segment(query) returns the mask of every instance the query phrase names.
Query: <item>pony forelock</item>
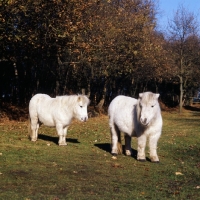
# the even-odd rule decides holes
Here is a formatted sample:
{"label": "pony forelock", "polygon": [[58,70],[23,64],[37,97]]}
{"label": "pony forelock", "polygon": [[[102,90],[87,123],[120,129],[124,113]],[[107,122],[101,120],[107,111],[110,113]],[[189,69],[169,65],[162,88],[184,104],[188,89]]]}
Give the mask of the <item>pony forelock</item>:
{"label": "pony forelock", "polygon": [[86,95],[78,95],[78,101],[82,101],[83,104],[89,105],[90,101]]}
{"label": "pony forelock", "polygon": [[146,92],[144,93],[140,93],[139,96],[139,102],[141,100],[146,103],[147,103],[153,100],[157,100],[158,99],[160,95],[158,94],[157,94],[150,92]]}

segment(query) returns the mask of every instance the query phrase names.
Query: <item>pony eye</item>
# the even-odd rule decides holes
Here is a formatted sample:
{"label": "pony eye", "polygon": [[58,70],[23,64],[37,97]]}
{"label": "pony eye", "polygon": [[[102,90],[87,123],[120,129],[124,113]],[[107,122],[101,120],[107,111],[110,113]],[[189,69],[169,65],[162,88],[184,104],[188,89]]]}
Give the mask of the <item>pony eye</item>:
{"label": "pony eye", "polygon": [[84,106],[79,106],[82,108]]}
{"label": "pony eye", "polygon": [[155,105],[150,106],[153,108],[154,106]]}

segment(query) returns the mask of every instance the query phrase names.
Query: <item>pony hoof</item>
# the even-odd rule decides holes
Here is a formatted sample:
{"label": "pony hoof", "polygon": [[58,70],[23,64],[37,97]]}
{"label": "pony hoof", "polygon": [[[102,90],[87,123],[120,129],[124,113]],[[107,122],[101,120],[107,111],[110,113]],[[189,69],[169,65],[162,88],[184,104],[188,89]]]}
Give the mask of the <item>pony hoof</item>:
{"label": "pony hoof", "polygon": [[161,163],[158,161],[150,161],[153,163]]}
{"label": "pony hoof", "polygon": [[146,162],[146,159],[138,159],[138,161],[142,162]]}
{"label": "pony hoof", "polygon": [[31,139],[32,142],[36,142],[38,140],[36,139]]}
{"label": "pony hoof", "polygon": [[126,156],[131,156],[132,154],[130,150],[126,150],[125,153]]}
{"label": "pony hoof", "polygon": [[68,144],[66,143],[60,143],[59,146],[66,146]]}
{"label": "pony hoof", "polygon": [[112,153],[112,155],[116,157],[118,155],[116,153]]}

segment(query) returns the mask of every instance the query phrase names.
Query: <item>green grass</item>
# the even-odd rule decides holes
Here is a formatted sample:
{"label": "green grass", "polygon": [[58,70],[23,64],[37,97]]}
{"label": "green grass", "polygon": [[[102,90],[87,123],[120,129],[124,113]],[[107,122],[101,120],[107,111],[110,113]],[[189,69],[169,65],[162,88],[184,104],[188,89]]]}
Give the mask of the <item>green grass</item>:
{"label": "green grass", "polygon": [[[137,142],[134,137],[132,142],[133,154],[132,158],[120,154],[115,161],[110,153],[110,136],[107,116],[103,116],[98,118],[90,118],[88,122],[82,123],[75,121],[72,124],[68,132],[67,140],[68,146],[57,146],[58,139],[55,129],[42,126],[39,131],[40,135],[38,141],[34,143],[28,139],[27,130],[27,124],[24,122],[10,122],[0,123],[0,200],[14,199],[25,200],[41,199],[46,200],[77,199],[127,199],[151,199],[155,200],[176,199],[189,199],[193,200],[200,199],[200,112],[185,111],[181,116],[175,112],[171,113],[163,112],[163,119],[164,121],[163,132],[158,144],[158,153],[160,160],[159,164],[152,163],[148,160],[145,162],[137,162],[136,157]],[[148,158],[148,147],[146,150]]]}

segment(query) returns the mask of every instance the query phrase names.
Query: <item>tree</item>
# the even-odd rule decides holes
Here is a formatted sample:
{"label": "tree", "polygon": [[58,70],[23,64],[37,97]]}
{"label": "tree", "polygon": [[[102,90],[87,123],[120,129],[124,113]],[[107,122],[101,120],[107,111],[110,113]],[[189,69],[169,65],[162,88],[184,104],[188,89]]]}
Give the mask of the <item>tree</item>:
{"label": "tree", "polygon": [[172,20],[169,24],[170,32],[170,41],[172,52],[173,59],[175,64],[174,74],[178,79],[180,87],[179,107],[180,113],[182,112],[182,108],[184,101],[184,94],[186,86],[188,83],[188,81],[192,79],[192,77],[195,67],[196,58],[195,54],[191,54],[189,50],[188,52],[188,47],[192,48],[192,52],[194,52],[193,50],[195,49],[195,45],[192,45],[191,40],[188,38],[193,37],[194,39],[196,35],[197,37],[198,26],[197,22],[196,22],[194,14],[188,11],[182,6],[181,5],[174,15],[173,19]]}
{"label": "tree", "polygon": [[[66,93],[66,87],[70,75],[74,76],[78,70],[74,63],[78,62],[76,50],[77,50],[77,45],[76,40],[77,36],[84,27],[83,20],[83,14],[87,8],[88,4],[83,1],[74,0],[68,1],[55,1],[51,0],[47,1],[42,0],[30,1],[3,0],[1,3],[3,8],[1,14],[2,20],[0,38],[1,46],[0,59],[13,63],[13,73],[15,73],[16,83],[12,86],[16,92],[21,90],[20,94],[25,94],[29,100],[31,95],[37,92],[53,93],[56,85],[56,94],[62,94]],[[59,65],[58,60],[58,57],[65,52],[65,65]],[[21,86],[17,86],[17,81]],[[20,101],[24,101],[22,97]]]}
{"label": "tree", "polygon": [[[16,82],[13,82],[13,87],[16,91],[16,83],[18,83],[21,102],[27,101],[34,93],[42,92],[50,94],[54,96],[70,93],[78,93],[85,90],[87,94],[93,93],[98,95],[98,102],[108,94],[113,94],[114,96],[121,93],[134,96],[140,91],[147,89],[146,85],[152,82],[162,81],[163,72],[167,71],[168,65],[165,66],[162,58],[163,52],[163,38],[155,31],[156,21],[155,16],[156,14],[153,0],[106,0],[98,1],[90,0],[86,1],[82,0],[34,0],[27,1],[19,0],[4,0],[2,4],[4,9],[1,14],[3,22],[0,26],[2,32],[0,33],[1,47],[0,59],[9,61],[13,63],[12,68],[16,75]],[[12,75],[8,78],[12,79]]]}

